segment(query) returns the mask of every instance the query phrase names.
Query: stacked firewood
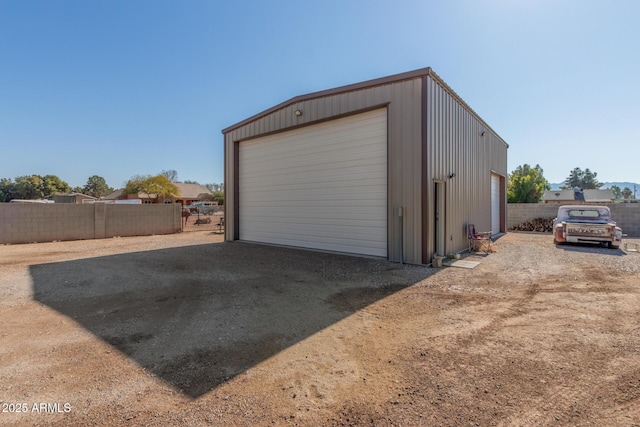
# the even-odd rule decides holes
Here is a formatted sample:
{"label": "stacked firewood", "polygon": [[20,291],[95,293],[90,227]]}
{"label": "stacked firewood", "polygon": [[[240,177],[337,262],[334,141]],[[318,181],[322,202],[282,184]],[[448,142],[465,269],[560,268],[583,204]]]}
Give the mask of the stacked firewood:
{"label": "stacked firewood", "polygon": [[511,227],[510,231],[518,231],[541,232],[552,232],[553,228],[553,218],[537,218],[527,221],[515,226]]}

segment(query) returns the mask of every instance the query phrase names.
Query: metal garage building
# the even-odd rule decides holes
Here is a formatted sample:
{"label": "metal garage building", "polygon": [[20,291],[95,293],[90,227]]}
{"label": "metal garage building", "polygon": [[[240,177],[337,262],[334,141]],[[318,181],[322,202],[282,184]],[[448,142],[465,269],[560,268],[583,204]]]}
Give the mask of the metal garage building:
{"label": "metal garage building", "polygon": [[507,145],[430,67],[387,77],[296,97],[223,130],[225,147],[225,192],[226,240],[242,240],[384,257],[390,260],[421,264],[429,264],[433,256],[458,252],[467,248],[466,223],[474,223],[478,229],[491,230],[496,234],[506,230],[506,208]]}

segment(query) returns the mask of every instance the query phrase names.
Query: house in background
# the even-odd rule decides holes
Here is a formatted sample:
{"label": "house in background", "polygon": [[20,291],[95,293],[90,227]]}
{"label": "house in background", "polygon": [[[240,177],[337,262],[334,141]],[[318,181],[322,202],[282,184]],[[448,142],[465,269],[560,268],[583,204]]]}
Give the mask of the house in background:
{"label": "house in background", "polygon": [[176,199],[176,201],[179,201],[183,206],[187,206],[195,202],[206,200],[212,200],[213,192],[206,187],[202,185],[198,184],[190,184],[176,183],[175,185],[180,189],[180,195]]}
{"label": "house in background", "polygon": [[584,189],[577,188],[572,190],[547,190],[543,195],[542,199],[545,204],[600,204],[613,203],[615,200],[615,196],[611,189]]}
{"label": "house in background", "polygon": [[51,197],[54,203],[64,203],[81,204],[86,203],[89,201],[94,201],[98,199],[92,196],[80,193],[72,193],[70,194],[56,194]]}
{"label": "house in background", "polygon": [[473,222],[478,230],[491,230],[495,234],[506,231],[506,207],[507,143],[429,67],[414,71],[295,97],[246,119],[223,130],[225,154],[225,239],[267,243],[382,257],[398,262],[429,264],[434,256],[460,252],[468,248],[466,225]]}
{"label": "house in background", "polygon": [[213,195],[212,191],[200,184],[194,184],[174,183],[180,191],[180,195],[172,199],[166,199],[158,198],[154,195],[149,195],[145,193],[122,195],[122,189],[117,190],[110,194],[102,198],[102,200],[128,200],[139,199],[142,204],[163,203],[179,203],[183,206],[187,206],[195,202],[206,200],[210,200]]}

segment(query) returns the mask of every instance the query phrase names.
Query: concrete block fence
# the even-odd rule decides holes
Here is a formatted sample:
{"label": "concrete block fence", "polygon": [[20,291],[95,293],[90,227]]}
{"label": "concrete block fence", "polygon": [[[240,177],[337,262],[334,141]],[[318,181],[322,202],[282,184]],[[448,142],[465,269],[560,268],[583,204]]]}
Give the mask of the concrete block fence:
{"label": "concrete block fence", "polygon": [[181,206],[177,204],[120,205],[116,204],[66,204],[0,203],[0,244],[42,242],[107,238],[114,237],[175,233],[181,231]]}
{"label": "concrete block fence", "polygon": [[[0,244],[40,242],[89,239],[175,233],[181,231],[181,208],[179,204],[116,205],[94,204],[36,204],[0,203]],[[508,228],[535,218],[552,218],[556,216],[558,205],[544,204],[508,204],[508,213],[507,224]],[[640,204],[609,204],[614,219],[629,237],[640,237]]]}
{"label": "concrete block fence", "polygon": [[[508,204],[508,214],[507,225],[508,229],[523,222],[536,218],[555,218],[557,214],[558,204]],[[624,234],[626,234],[630,237],[640,237],[640,204],[634,203],[615,203],[613,204],[607,204],[611,211],[613,218],[622,229]]]}

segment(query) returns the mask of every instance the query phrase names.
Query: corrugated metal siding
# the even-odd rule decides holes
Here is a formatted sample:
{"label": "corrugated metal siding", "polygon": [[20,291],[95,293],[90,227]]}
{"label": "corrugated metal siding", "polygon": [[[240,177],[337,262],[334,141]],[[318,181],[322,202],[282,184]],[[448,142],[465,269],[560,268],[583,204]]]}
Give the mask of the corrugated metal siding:
{"label": "corrugated metal siding", "polygon": [[[228,129],[225,134],[225,172],[227,228],[226,240],[238,239],[237,215],[235,211],[237,204],[237,153],[240,141],[386,106],[388,110],[388,247],[390,260],[399,261],[402,254],[406,262],[419,264],[430,260],[434,252],[434,180],[445,181],[446,201],[446,252],[457,252],[467,247],[466,224],[473,221],[479,229],[489,229],[491,224],[491,172],[507,177],[507,144],[434,73],[428,69],[405,79],[399,79],[365,87],[352,88],[311,97],[296,98]],[[398,209],[404,207],[404,229],[401,235]],[[506,196],[506,180],[501,179],[502,194]],[[506,218],[506,202],[502,206],[503,224]],[[293,112],[299,109],[304,114],[297,118]],[[457,174],[453,179],[448,178],[450,173]]]}
{"label": "corrugated metal siding", "polygon": [[[474,223],[478,229],[491,229],[491,177],[492,171],[505,177],[507,173],[507,144],[487,126],[443,85],[437,80],[428,75],[426,93],[427,98],[426,117],[427,136],[426,140],[427,160],[426,182],[428,203],[427,214],[431,215],[431,207],[434,203],[434,180],[443,180],[446,184],[446,248],[447,253],[460,251],[467,247],[466,223]],[[434,220],[430,217],[425,238],[427,242],[427,259],[434,255]],[[449,174],[455,174],[454,178],[449,178]],[[485,136],[480,135],[484,130]]]}
{"label": "corrugated metal siding", "polygon": [[[324,96],[290,104],[230,131],[225,134],[225,178],[227,227],[225,232],[227,241],[237,239],[237,231],[234,223],[236,200],[236,159],[238,142],[259,136],[361,112],[383,106],[388,107],[388,160],[389,164],[388,181],[388,238],[389,260],[399,261],[401,254],[400,241],[404,241],[403,255],[406,262],[420,264],[422,260],[421,160],[422,156],[421,133],[422,126],[421,105],[422,86],[423,78],[413,78],[377,86]],[[404,207],[404,227],[403,240],[400,235],[400,220],[397,209]],[[304,112],[302,116],[296,117],[293,112],[298,109]]]}

